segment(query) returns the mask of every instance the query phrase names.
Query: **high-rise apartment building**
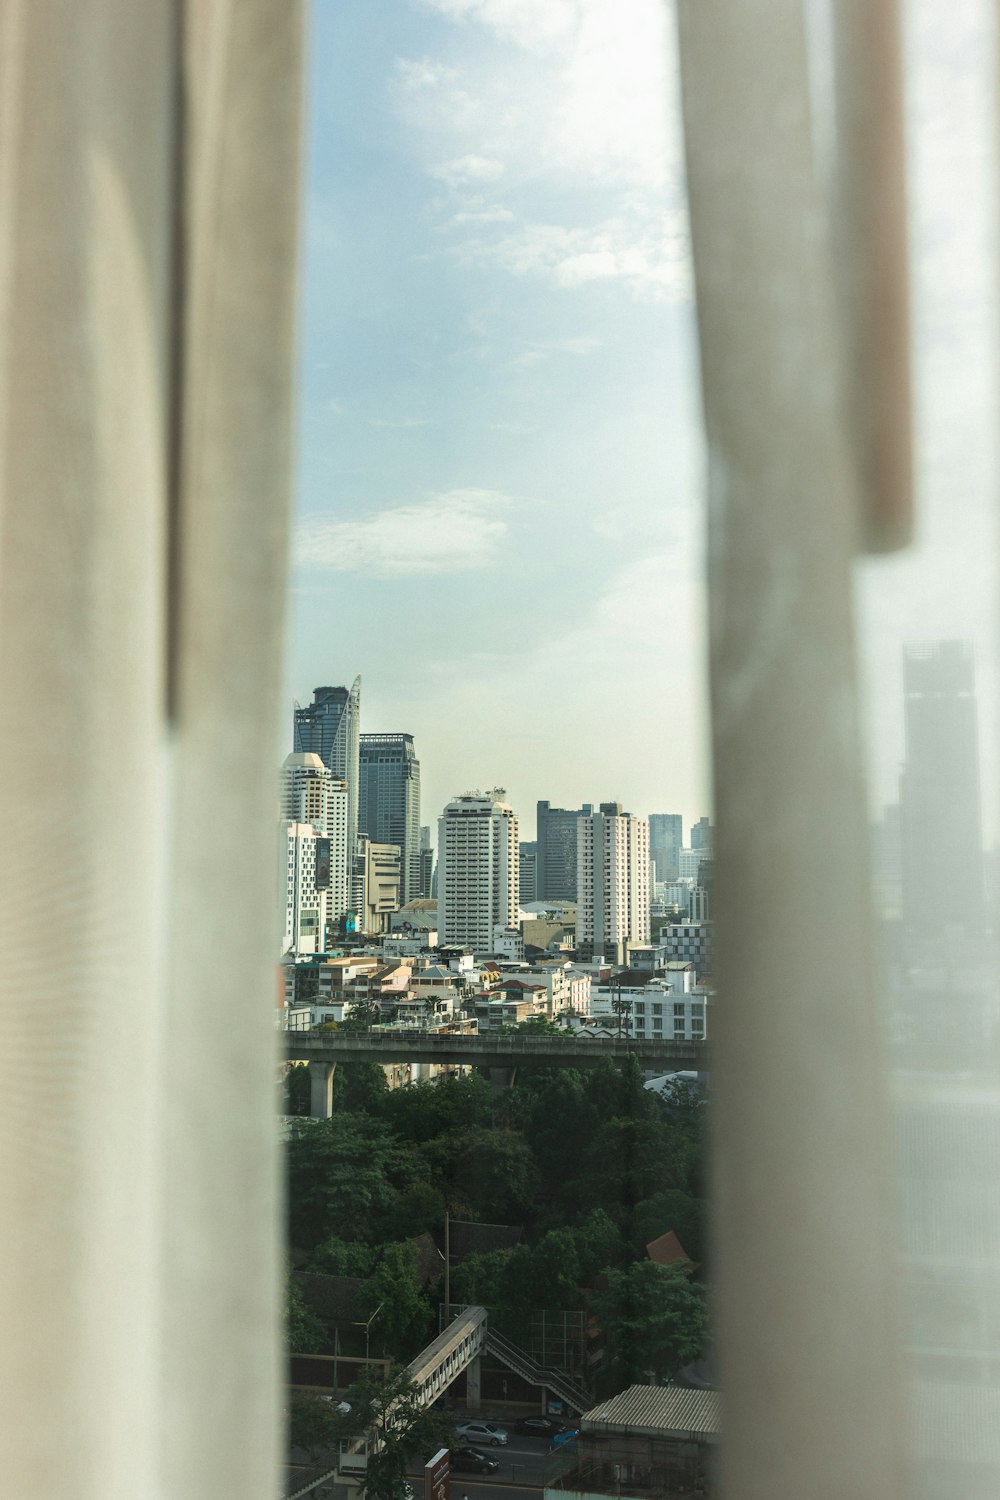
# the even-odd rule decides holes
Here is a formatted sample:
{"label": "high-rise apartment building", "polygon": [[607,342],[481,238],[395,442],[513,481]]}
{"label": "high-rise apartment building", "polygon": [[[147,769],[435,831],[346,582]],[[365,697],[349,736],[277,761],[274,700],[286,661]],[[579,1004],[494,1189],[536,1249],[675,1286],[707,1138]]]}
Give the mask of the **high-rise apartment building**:
{"label": "high-rise apartment building", "polygon": [[431,842],[431,829],[430,825],[423,825],[420,830],[419,873],[419,889],[417,893],[418,898],[425,899],[430,899],[432,895],[434,864],[434,854]]}
{"label": "high-rise apartment building", "polygon": [[412,735],[403,733],[361,734],[359,746],[359,832],[374,842],[399,846],[401,863],[402,903],[420,896],[420,764],[415,754]]}
{"label": "high-rise apartment building", "polygon": [[293,751],[316,753],[334,776],[348,783],[348,840],[352,855],[358,828],[358,816],[361,678],[357,677],[351,687],[318,687],[314,690],[313,703],[305,707],[295,706],[293,721]]}
{"label": "high-rise apartment building", "polygon": [[517,815],[505,801],[502,787],[487,793],[471,792],[456,797],[447,805],[439,821],[438,852],[439,895],[439,932],[441,944],[467,944],[477,953],[490,954],[494,949],[494,929],[516,927],[519,909],[519,844]]}
{"label": "high-rise apartment building", "polygon": [[903,668],[905,739],[905,762],[901,780],[900,829],[903,919],[908,931],[925,943],[949,928],[980,933],[984,919],[984,875],[977,716],[973,655],[969,644],[949,641],[905,648]]}
{"label": "high-rise apartment building", "polygon": [[537,806],[537,866],[536,899],[549,900],[575,901],[577,889],[577,824],[580,817],[589,816],[593,810],[591,803],[573,810],[552,807],[548,801],[538,801]]}
{"label": "high-rise apartment building", "polygon": [[519,871],[520,901],[522,905],[538,900],[538,848],[537,841],[525,841],[520,843],[519,854]]}
{"label": "high-rise apartment building", "polygon": [[337,923],[348,909],[350,898],[350,869],[348,835],[349,796],[346,782],[334,776],[315,752],[292,752],[283,763],[280,781],[280,815],[286,829],[286,846],[282,852],[282,884],[285,894],[285,951],[325,952],[329,923]]}
{"label": "high-rise apartment building", "polygon": [[620,803],[603,803],[596,814],[581,817],[578,822],[577,948],[582,952],[602,956],[614,963],[624,964],[629,943],[648,943],[650,931],[650,894],[649,828],[647,821],[624,812]]}
{"label": "high-rise apartment building", "polygon": [[651,879],[657,882],[674,882],[679,876],[679,852],[683,845],[683,819],[681,814],[653,813],[649,815],[650,858],[653,869]]}

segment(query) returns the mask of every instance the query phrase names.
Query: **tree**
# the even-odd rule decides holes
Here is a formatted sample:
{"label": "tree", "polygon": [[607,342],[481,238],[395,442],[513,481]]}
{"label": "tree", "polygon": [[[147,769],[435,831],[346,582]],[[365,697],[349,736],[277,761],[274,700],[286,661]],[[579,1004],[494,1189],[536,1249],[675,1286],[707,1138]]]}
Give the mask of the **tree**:
{"label": "tree", "polygon": [[365,1278],[370,1274],[375,1258],[375,1251],[368,1245],[358,1242],[351,1242],[332,1236],[316,1247],[309,1261],[309,1271],[330,1275]]}
{"label": "tree", "polygon": [[572,1231],[579,1263],[579,1272],[582,1285],[591,1285],[597,1276],[611,1269],[621,1267],[627,1258],[627,1249],[621,1233],[609,1214],[601,1207],[593,1209],[583,1222]]}
{"label": "tree", "polygon": [[348,1062],[338,1064],[333,1080],[332,1105],[334,1112],[364,1112],[375,1115],[380,1113],[382,1100],[389,1092],[385,1071],[377,1062]]}
{"label": "tree", "polygon": [[311,1098],[311,1088],[307,1063],[289,1063],[284,1066],[280,1082],[282,1097],[282,1113],[289,1116],[307,1116],[310,1110]]}
{"label": "tree", "polygon": [[372,1339],[381,1348],[396,1358],[410,1360],[427,1340],[430,1331],[431,1306],[420,1290],[417,1248],[411,1241],[385,1245],[376,1269],[362,1291],[362,1307],[369,1318],[380,1308],[378,1316],[372,1323]]}
{"label": "tree", "polygon": [[453,1177],[455,1185],[484,1221],[498,1223],[513,1223],[522,1218],[538,1192],[539,1176],[530,1147],[519,1133],[506,1130],[477,1129],[469,1132],[455,1142]]}
{"label": "tree", "polygon": [[328,1343],[328,1331],[322,1320],[307,1306],[293,1274],[289,1272],[286,1279],[286,1340],[289,1353],[317,1353]]}
{"label": "tree", "polygon": [[413,1149],[395,1141],[382,1122],[364,1114],[340,1114],[327,1119],[303,1121],[297,1138],[286,1143],[290,1229],[294,1244],[313,1246],[348,1227],[354,1238],[373,1241],[378,1238],[381,1218],[396,1200],[399,1187],[421,1175],[419,1159]]}
{"label": "tree", "polygon": [[421,1082],[390,1091],[381,1103],[379,1112],[397,1134],[413,1143],[422,1143],[440,1137],[490,1124],[492,1091],[489,1083],[481,1074],[472,1073],[461,1077],[446,1077],[438,1081]]}
{"label": "tree", "polygon": [[637,1262],[624,1271],[609,1271],[607,1292],[594,1294],[593,1309],[608,1341],[610,1383],[615,1390],[634,1383],[659,1383],[674,1376],[679,1369],[702,1356],[710,1333],[706,1290],[677,1265],[663,1266],[647,1261]]}
{"label": "tree", "polygon": [[309,1455],[310,1461],[315,1463],[321,1453],[332,1448],[340,1441],[341,1421],[332,1403],[320,1396],[310,1392],[293,1391],[287,1411],[289,1441],[291,1446],[304,1449]]}
{"label": "tree", "polygon": [[571,1310],[581,1306],[580,1281],[580,1264],[574,1235],[570,1230],[563,1228],[549,1231],[532,1247],[529,1276],[532,1305],[539,1308]]}
{"label": "tree", "polygon": [[344,1399],[352,1410],[339,1418],[339,1436],[345,1439],[367,1437],[369,1447],[365,1490],[371,1500],[405,1500],[408,1494],[407,1469],[414,1462],[425,1463],[440,1448],[449,1444],[450,1432],[446,1419],[437,1411],[422,1404],[405,1369],[393,1367],[384,1381],[369,1371],[349,1389]]}

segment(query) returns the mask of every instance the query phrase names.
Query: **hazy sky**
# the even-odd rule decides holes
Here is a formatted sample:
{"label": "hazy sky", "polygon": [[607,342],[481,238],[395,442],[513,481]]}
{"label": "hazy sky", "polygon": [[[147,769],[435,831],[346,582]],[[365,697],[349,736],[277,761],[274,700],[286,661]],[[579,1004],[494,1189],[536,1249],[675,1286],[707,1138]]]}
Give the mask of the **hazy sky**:
{"label": "hazy sky", "polygon": [[[289,655],[288,698],[362,675],[363,729],[412,731],[422,763],[425,823],[456,790],[502,783],[530,835],[536,797],[567,805],[618,798],[636,812],[681,810],[689,821],[708,808],[702,571],[702,440],[683,198],[671,10],[657,0],[315,0],[301,342],[298,507]],[[902,640],[954,634],[976,638],[985,689],[993,673],[994,422],[992,223],[983,207],[995,191],[986,81],[990,50],[986,0],[911,0],[909,22],[923,547],[907,559],[864,565],[859,591],[877,798],[891,794],[899,759],[899,660]]]}

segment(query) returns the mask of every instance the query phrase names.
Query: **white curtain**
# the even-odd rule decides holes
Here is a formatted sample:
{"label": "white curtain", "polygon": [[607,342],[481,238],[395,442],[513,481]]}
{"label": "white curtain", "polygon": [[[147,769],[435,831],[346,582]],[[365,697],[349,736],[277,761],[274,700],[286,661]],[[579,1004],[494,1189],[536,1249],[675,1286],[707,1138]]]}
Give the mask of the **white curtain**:
{"label": "white curtain", "polygon": [[717,1321],[724,1407],[723,1494],[731,1500],[887,1500],[907,1492],[904,1384],[895,1297],[895,1245],[888,1069],[879,1042],[879,984],[869,887],[865,780],[856,699],[850,568],[863,535],[886,547],[905,536],[909,501],[907,343],[898,38],[895,10],[874,0],[836,6],[841,30],[836,189],[825,186],[802,0],[679,0],[679,31],[688,176],[709,464],[712,713],[717,824],[720,1013],[712,1040],[716,1122]]}
{"label": "white curtain", "polygon": [[0,799],[3,855],[0,906],[0,1371],[3,1492],[21,1500],[274,1499],[279,1459],[279,1230],[273,1099],[272,789],[285,566],[301,68],[301,8],[294,0],[5,0],[0,28]]}

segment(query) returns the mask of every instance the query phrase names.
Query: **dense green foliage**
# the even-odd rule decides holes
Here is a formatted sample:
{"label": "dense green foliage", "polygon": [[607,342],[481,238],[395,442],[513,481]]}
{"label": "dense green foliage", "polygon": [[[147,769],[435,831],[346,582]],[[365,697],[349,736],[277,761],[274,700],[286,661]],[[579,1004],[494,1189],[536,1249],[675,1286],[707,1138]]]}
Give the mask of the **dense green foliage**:
{"label": "dense green foliage", "polygon": [[661,1266],[648,1261],[635,1261],[626,1271],[610,1270],[606,1291],[594,1295],[594,1310],[609,1342],[611,1381],[616,1389],[635,1383],[658,1383],[675,1375],[680,1368],[701,1356],[708,1333],[708,1311],[704,1286],[690,1278],[679,1265]]}
{"label": "dense green foliage", "polygon": [[407,1362],[436,1329],[436,1304],[444,1296],[440,1282],[420,1275],[414,1238],[429,1230],[439,1239],[444,1217],[524,1227],[524,1237],[516,1248],[469,1255],[452,1269],[451,1303],[483,1303],[499,1326],[516,1338],[525,1333],[536,1310],[593,1310],[606,1334],[616,1389],[628,1379],[665,1378],[703,1351],[706,1335],[705,1292],[696,1279],[646,1260],[645,1245],[672,1228],[693,1260],[704,1264],[707,1252],[703,1195],[705,1108],[701,1091],[680,1086],[666,1099],[647,1089],[635,1058],[619,1065],[609,1059],[588,1071],[522,1064],[512,1087],[497,1095],[479,1073],[388,1091],[381,1068],[362,1064],[339,1065],[331,1120],[302,1122],[301,1134],[287,1145],[289,1221],[292,1243],[308,1257],[307,1270],[367,1278],[363,1299],[371,1350]]}
{"label": "dense green foliage", "polygon": [[326,1340],[326,1330],[321,1320],[307,1307],[293,1278],[289,1275],[286,1280],[286,1341],[290,1353],[308,1353],[319,1349]]}

